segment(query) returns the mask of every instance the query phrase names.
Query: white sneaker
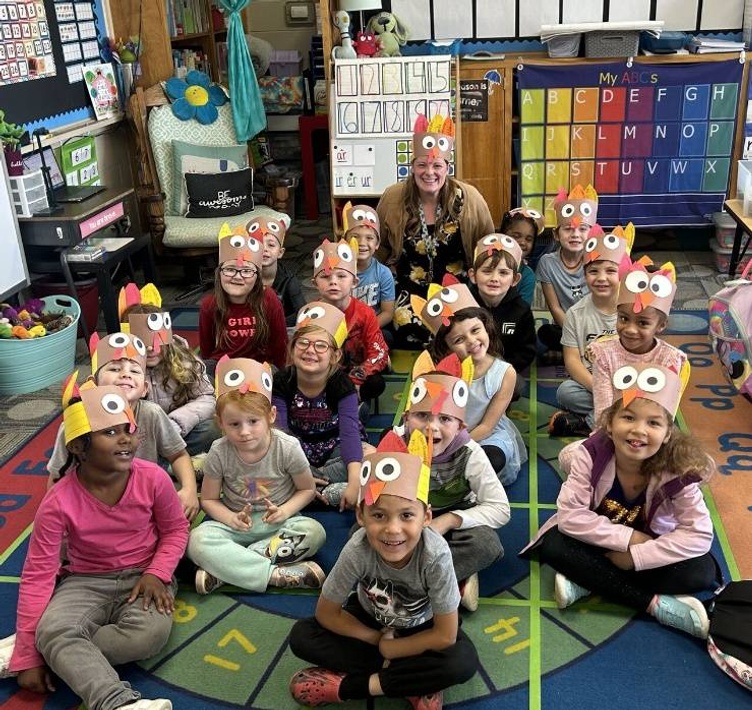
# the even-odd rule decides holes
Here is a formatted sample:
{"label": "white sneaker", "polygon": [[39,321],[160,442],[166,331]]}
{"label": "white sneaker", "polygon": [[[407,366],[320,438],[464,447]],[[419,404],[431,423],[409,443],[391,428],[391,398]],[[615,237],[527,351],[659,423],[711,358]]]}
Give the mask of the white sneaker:
{"label": "white sneaker", "polygon": [[196,572],[195,579],[195,587],[198,594],[203,595],[207,595],[209,594],[225,583],[216,577],[210,574],[205,570],[199,568]]}
{"label": "white sneaker", "polygon": [[11,672],[8,669],[15,645],[16,635],[12,633],[12,635],[3,639],[0,639],[0,679],[17,676],[17,673]]}
{"label": "white sneaker", "polygon": [[460,585],[461,596],[460,605],[467,610],[473,612],[477,610],[479,597],[479,580],[477,572],[473,574],[465,580]]}
{"label": "white sneaker", "polygon": [[662,624],[678,629],[702,639],[707,639],[709,630],[709,619],[704,604],[694,597],[686,595],[675,596],[669,595],[658,595],[657,604],[651,614]]}
{"label": "white sneaker", "polygon": [[172,710],[173,706],[171,701],[166,699],[159,699],[151,700],[142,698],[132,703],[121,706],[117,710]]}
{"label": "white sneaker", "polygon": [[558,608],[562,609],[566,608],[578,600],[591,594],[590,591],[573,582],[560,573],[556,573],[555,578],[554,596]]}

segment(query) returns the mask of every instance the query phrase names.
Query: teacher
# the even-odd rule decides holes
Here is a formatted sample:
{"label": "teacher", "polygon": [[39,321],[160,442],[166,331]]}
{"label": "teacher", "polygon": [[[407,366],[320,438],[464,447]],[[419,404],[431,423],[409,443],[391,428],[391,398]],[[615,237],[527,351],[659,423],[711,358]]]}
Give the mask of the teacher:
{"label": "teacher", "polygon": [[449,163],[454,145],[454,121],[437,115],[429,123],[425,116],[420,116],[414,125],[412,170],[408,178],[387,188],[378,203],[377,210],[381,225],[381,245],[376,256],[394,272],[397,298],[393,323],[399,344],[405,347],[423,345],[428,339],[429,333],[409,307],[409,295],[416,294],[425,298],[430,283],[440,283],[447,272],[463,279],[472,263],[474,248],[479,239],[495,231],[489,208],[479,191],[472,186],[449,176]]}

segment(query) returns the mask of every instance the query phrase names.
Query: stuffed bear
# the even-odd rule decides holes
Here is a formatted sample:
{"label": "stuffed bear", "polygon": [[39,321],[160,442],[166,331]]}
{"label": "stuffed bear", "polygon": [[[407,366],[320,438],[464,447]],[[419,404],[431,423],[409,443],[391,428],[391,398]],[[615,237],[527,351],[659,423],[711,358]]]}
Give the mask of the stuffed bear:
{"label": "stuffed bear", "polygon": [[389,12],[382,11],[373,16],[369,21],[367,26],[370,31],[376,35],[376,41],[379,48],[376,56],[400,56],[400,46],[405,46],[409,30],[396,16]]}

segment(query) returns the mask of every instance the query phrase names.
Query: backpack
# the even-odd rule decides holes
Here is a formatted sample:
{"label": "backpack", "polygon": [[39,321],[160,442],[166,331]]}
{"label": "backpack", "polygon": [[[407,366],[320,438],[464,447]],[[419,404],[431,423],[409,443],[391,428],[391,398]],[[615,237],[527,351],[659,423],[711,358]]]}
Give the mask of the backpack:
{"label": "backpack", "polygon": [[731,582],[717,592],[709,607],[710,626],[707,644],[709,654],[718,667],[730,677],[748,690],[752,690],[752,580]]}
{"label": "backpack", "polygon": [[719,358],[727,380],[735,389],[749,399],[752,399],[752,282],[745,279],[752,265],[752,259],[743,272],[740,279],[728,281],[723,288],[708,300],[709,322],[709,336],[712,348]]}

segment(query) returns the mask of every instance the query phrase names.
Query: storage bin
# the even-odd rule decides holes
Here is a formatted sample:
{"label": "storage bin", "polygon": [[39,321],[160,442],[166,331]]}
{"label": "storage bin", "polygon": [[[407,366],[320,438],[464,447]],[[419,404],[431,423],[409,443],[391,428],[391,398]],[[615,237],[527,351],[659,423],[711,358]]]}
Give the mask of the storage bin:
{"label": "storage bin", "polygon": [[715,212],[712,216],[713,222],[715,226],[715,237],[718,243],[721,248],[730,248],[733,246],[736,229],[736,222],[727,212]]}
{"label": "storage bin", "polygon": [[[79,329],[79,337],[84,337],[82,324],[86,323],[89,333],[96,332],[99,313],[99,295],[96,278],[86,278],[75,281],[79,309],[81,314]],[[33,281],[31,287],[34,297],[41,298],[58,294],[67,294],[62,298],[68,298],[72,295],[66,282],[57,281],[53,278],[47,277]]]}
{"label": "storage bin", "polygon": [[[724,248],[714,239],[710,239],[710,245],[711,249],[714,253],[714,259],[717,270],[721,273],[727,274],[729,270],[730,260],[732,252],[732,248]],[[752,254],[749,249],[737,266],[737,271],[743,271],[747,264],[752,258]]]}
{"label": "storage bin", "polygon": [[302,58],[297,50],[273,50],[271,56],[269,71],[272,76],[280,77],[297,76],[301,74],[301,66]]}
{"label": "storage bin", "polygon": [[43,299],[45,311],[64,312],[73,317],[73,322],[61,331],[39,338],[23,340],[11,339],[0,340],[0,394],[19,394],[33,392],[64,380],[74,369],[78,323],[80,315],[80,307],[76,300],[68,296],[60,295],[52,295]]}
{"label": "storage bin", "polygon": [[17,215],[23,217],[30,217],[37,211],[48,207],[48,203],[42,170],[37,170],[23,175],[9,177],[11,189],[11,198]]}
{"label": "storage bin", "polygon": [[737,181],[737,199],[743,199],[746,190],[752,182],[752,160],[738,160]]}
{"label": "storage bin", "polygon": [[579,33],[567,35],[560,35],[553,37],[547,42],[547,46],[549,57],[554,58],[577,57],[579,53],[582,34]]}
{"label": "storage bin", "polygon": [[639,48],[640,31],[592,31],[585,33],[585,57],[590,58],[621,57],[637,56]]}

